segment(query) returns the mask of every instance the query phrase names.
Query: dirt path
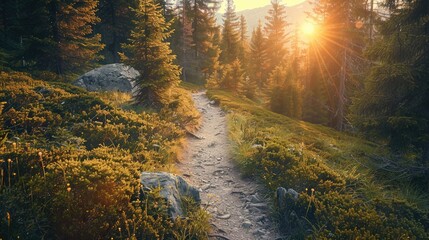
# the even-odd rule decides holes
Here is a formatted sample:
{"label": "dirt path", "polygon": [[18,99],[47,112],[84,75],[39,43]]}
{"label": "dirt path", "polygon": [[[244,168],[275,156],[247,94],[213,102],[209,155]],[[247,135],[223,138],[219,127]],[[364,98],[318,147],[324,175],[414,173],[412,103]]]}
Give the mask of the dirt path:
{"label": "dirt path", "polygon": [[227,136],[226,121],[225,113],[218,107],[213,105],[206,96],[204,92],[194,93],[193,98],[197,108],[202,114],[203,120],[201,129],[196,134],[199,138],[191,137],[187,140],[189,144],[186,158],[179,166],[181,174],[185,179],[200,190],[202,201],[202,207],[206,208],[212,215],[213,234],[221,235],[233,240],[264,239],[276,239],[278,236],[274,225],[268,216],[269,212],[267,201],[264,197],[261,190],[262,188],[255,183],[241,178],[239,171],[232,161],[229,153],[230,147]]}

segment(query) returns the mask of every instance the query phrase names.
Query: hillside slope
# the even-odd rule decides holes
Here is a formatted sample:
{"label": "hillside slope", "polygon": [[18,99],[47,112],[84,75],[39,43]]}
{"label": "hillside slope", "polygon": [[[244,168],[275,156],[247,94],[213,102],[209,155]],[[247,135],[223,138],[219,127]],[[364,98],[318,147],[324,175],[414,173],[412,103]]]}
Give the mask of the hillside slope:
{"label": "hillside slope", "polygon": [[310,235],[314,239],[425,239],[429,238],[428,198],[426,194],[415,189],[407,177],[406,172],[391,171],[387,164],[390,156],[387,150],[380,145],[321,126],[294,120],[267,110],[248,100],[244,100],[222,91],[210,91],[209,96],[229,111],[229,130],[230,138],[234,143],[235,158],[247,175],[259,177],[273,191],[278,187],[292,188],[300,193],[299,200],[286,206],[279,206],[277,213],[283,230],[294,239]]}
{"label": "hillside slope", "polygon": [[189,128],[198,122],[195,110],[187,93],[179,89],[175,91],[178,95],[178,102],[167,108],[160,111],[137,109],[129,103],[130,95],[115,93],[103,94],[87,92],[79,88],[63,83],[35,80],[23,73],[13,73],[0,72],[0,167],[0,239],[135,239],[135,235],[142,239],[174,239],[185,234],[196,239],[204,238],[208,230],[208,214],[188,203],[187,220],[177,219],[173,221],[168,217],[165,204],[156,189],[143,195],[140,190],[140,175],[142,171],[159,171],[174,172],[174,164],[181,150],[185,132],[182,127],[187,124]]}

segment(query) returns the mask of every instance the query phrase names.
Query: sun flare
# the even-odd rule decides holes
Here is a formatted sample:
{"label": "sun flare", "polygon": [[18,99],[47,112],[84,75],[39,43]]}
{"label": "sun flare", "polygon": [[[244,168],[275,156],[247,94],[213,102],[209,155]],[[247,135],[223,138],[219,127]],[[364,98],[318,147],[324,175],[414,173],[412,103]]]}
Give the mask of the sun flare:
{"label": "sun flare", "polygon": [[305,35],[310,36],[314,35],[315,31],[315,26],[314,24],[309,22],[305,22],[302,26],[302,30]]}

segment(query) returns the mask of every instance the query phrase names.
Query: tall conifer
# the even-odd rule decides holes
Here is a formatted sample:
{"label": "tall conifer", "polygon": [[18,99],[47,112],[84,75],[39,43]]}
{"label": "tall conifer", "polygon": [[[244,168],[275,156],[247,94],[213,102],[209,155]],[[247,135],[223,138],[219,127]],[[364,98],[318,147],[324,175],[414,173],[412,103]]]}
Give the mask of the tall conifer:
{"label": "tall conifer", "polygon": [[90,63],[99,59],[98,52],[104,47],[100,43],[101,37],[99,34],[93,35],[93,25],[97,23],[99,19],[96,15],[98,1],[94,0],[75,0],[67,1],[51,0],[49,4],[49,12],[53,43],[53,51],[49,53],[50,57],[49,65],[54,69],[50,69],[61,75],[73,72],[81,71],[91,67]]}
{"label": "tall conifer", "polygon": [[223,16],[222,42],[221,43],[221,60],[224,64],[228,64],[233,62],[234,60],[238,58],[239,52],[239,43],[240,37],[239,24],[239,20],[236,14],[233,0],[227,0],[227,7],[226,11]]}
{"label": "tall conifer", "polygon": [[267,22],[264,28],[267,36],[266,47],[267,54],[268,60],[268,70],[270,71],[274,70],[276,66],[281,64],[285,58],[287,54],[286,43],[289,41],[287,31],[286,33],[286,28],[288,25],[285,19],[286,15],[285,7],[281,4],[279,0],[273,0],[271,3],[272,5],[266,17]]}
{"label": "tall conifer", "polygon": [[140,4],[136,12],[137,19],[135,22],[136,28],[132,31],[131,36],[130,43],[123,46],[127,51],[128,58],[124,56],[126,63],[138,70],[141,74],[136,81],[136,90],[135,99],[136,103],[143,103],[144,105],[157,106],[170,102],[170,90],[179,83],[180,68],[172,62],[175,58],[166,39],[171,35],[170,22],[166,22],[162,14],[161,9],[153,0],[140,0]]}
{"label": "tall conifer", "polygon": [[258,26],[253,30],[250,44],[249,63],[249,67],[248,71],[251,78],[255,81],[257,85],[259,90],[261,90],[265,87],[267,78],[268,77],[267,70],[267,61],[266,44],[266,40],[262,30],[262,25],[260,20]]}
{"label": "tall conifer", "polygon": [[365,81],[365,87],[362,93],[353,101],[352,112],[351,116],[354,124],[363,131],[381,136],[389,141],[392,148],[396,151],[415,148],[421,154],[419,159],[425,164],[426,172],[429,160],[429,46],[429,2],[425,0],[417,0],[415,1],[402,1],[398,3],[394,1],[386,1],[391,8],[390,18],[382,22],[379,31],[381,36],[377,38],[368,52],[370,59],[375,63]]}

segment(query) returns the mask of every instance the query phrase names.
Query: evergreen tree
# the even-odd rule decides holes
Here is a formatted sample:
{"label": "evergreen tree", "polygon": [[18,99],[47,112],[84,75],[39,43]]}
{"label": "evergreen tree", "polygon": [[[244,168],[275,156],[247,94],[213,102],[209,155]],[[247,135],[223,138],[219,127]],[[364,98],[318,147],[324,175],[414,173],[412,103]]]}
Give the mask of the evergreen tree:
{"label": "evergreen tree", "polygon": [[215,12],[217,11],[219,4],[219,0],[193,0],[193,4],[191,12],[192,25],[193,51],[193,57],[195,64],[193,64],[195,75],[194,82],[200,83],[204,83],[206,79],[210,74],[209,69],[213,66],[210,66],[213,55],[214,48],[216,48],[213,37],[217,31],[215,16]]}
{"label": "evergreen tree", "polygon": [[91,67],[90,64],[99,59],[97,54],[102,48],[102,44],[100,44],[100,35],[94,35],[92,29],[99,20],[96,15],[97,5],[98,1],[94,0],[78,0],[70,1],[48,0],[31,0],[21,1],[3,0],[1,6],[1,18],[2,26],[0,27],[2,47],[3,45],[5,50],[3,55],[9,56],[8,65],[14,68],[18,68],[29,71],[38,70],[44,70],[56,72],[57,74],[66,76],[71,73],[81,72]]}
{"label": "evergreen tree", "polygon": [[93,35],[93,25],[97,23],[99,19],[96,15],[97,5],[98,1],[94,0],[79,0],[67,1],[51,0],[49,3],[49,14],[52,32],[52,37],[54,45],[52,52],[48,53],[49,57],[48,64],[50,70],[54,70],[57,74],[61,75],[73,72],[82,71],[91,67],[90,63],[100,59],[97,53],[104,47],[100,43],[101,37],[99,34]]}
{"label": "evergreen tree", "polygon": [[259,21],[258,26],[253,31],[251,40],[250,44],[249,63],[249,68],[248,72],[253,81],[255,81],[257,85],[259,90],[263,89],[266,85],[266,81],[268,77],[267,71],[267,63],[266,44],[266,40],[263,33],[261,21]]}
{"label": "evergreen tree", "polygon": [[236,93],[238,93],[239,87],[239,83],[244,81],[244,72],[241,66],[239,59],[237,59],[230,64],[228,64],[224,65],[224,67],[222,71],[221,88],[224,89],[232,91]]}
{"label": "evergreen tree", "polygon": [[238,57],[240,60],[245,69],[248,63],[248,58],[249,46],[247,32],[247,23],[245,18],[242,14],[240,17],[240,33],[239,42]]}
{"label": "evergreen tree", "polygon": [[307,55],[306,72],[304,79],[303,102],[303,120],[313,123],[327,125],[329,122],[329,118],[327,90],[327,82],[323,80],[321,67],[322,67],[321,63],[322,59],[317,53],[317,49],[314,42],[310,42],[310,43]]}
{"label": "evergreen tree", "polygon": [[320,73],[322,75],[324,84],[327,86],[326,91],[328,103],[329,119],[329,125],[339,130],[343,130],[345,125],[344,118],[347,109],[349,96],[347,89],[353,81],[353,72],[361,72],[361,69],[355,69],[352,63],[361,58],[361,52],[364,47],[363,38],[365,30],[356,28],[356,23],[366,16],[364,0],[319,0],[314,9],[316,16],[314,16],[321,29],[318,37],[317,46],[317,56],[319,59],[319,65],[322,66]]}
{"label": "evergreen tree", "polygon": [[265,28],[264,28],[267,36],[266,47],[268,62],[268,70],[271,71],[275,69],[277,65],[281,65],[287,54],[286,44],[289,40],[286,32],[286,28],[288,25],[285,19],[285,7],[281,4],[279,0],[273,0],[271,3],[272,5],[266,17],[267,22]]}
{"label": "evergreen tree", "polygon": [[159,5],[155,4],[153,0],[140,0],[139,8],[136,11],[137,20],[135,22],[136,28],[132,31],[131,36],[130,43],[123,46],[127,51],[129,58],[123,56],[127,64],[135,68],[141,74],[136,81],[137,92],[135,95],[135,102],[157,107],[161,105],[169,103],[170,99],[170,90],[179,83],[180,70],[178,66],[173,63],[175,56],[172,52],[166,39],[171,35],[170,22],[166,22],[163,16]]}
{"label": "evergreen tree", "polygon": [[220,57],[220,53],[221,51],[219,46],[220,38],[220,31],[218,28],[212,38],[212,45],[208,53],[207,61],[206,65],[208,66],[207,70],[207,74],[208,74],[206,87],[212,89],[217,88],[220,86],[221,78],[221,67],[219,59]]}
{"label": "evergreen tree", "polygon": [[95,26],[95,32],[99,33],[102,37],[101,41],[105,46],[101,53],[104,57],[104,63],[116,63],[120,61],[119,52],[122,52],[121,44],[126,43],[133,27],[134,12],[131,10],[137,8],[138,4],[138,0],[100,0],[97,14],[101,21]]}
{"label": "evergreen tree", "polygon": [[381,23],[379,30],[380,37],[376,39],[367,54],[374,63],[370,73],[365,81],[365,88],[353,102],[351,117],[355,126],[362,130],[388,139],[392,149],[398,151],[413,148],[418,149],[422,154],[420,158],[427,168],[429,160],[429,50],[429,2],[425,0],[418,0],[414,1],[386,1],[391,11],[390,17]]}
{"label": "evergreen tree", "polygon": [[286,67],[282,65],[278,65],[271,73],[269,79],[271,90],[270,88],[269,101],[270,109],[275,112],[294,118],[300,119],[302,115],[302,86],[297,80],[296,76],[294,76],[293,71],[290,67],[286,68]]}
{"label": "evergreen tree", "polygon": [[239,55],[240,44],[239,43],[240,38],[239,25],[239,20],[236,15],[235,8],[233,0],[227,0],[227,8],[225,14],[224,12],[223,21],[222,37],[221,48],[222,52],[221,53],[221,62],[225,64],[231,63],[237,59]]}
{"label": "evergreen tree", "polygon": [[237,86],[239,94],[253,100],[256,100],[257,96],[257,86],[256,81],[248,76],[246,76],[240,79],[241,81],[238,82],[238,86]]}
{"label": "evergreen tree", "polygon": [[196,83],[203,83],[207,77],[211,74],[210,70],[212,68],[213,57],[216,53],[217,44],[214,41],[214,37],[218,30],[215,21],[215,12],[217,11],[219,4],[219,0],[182,0],[178,2],[178,23],[175,27],[176,31],[175,36],[172,38],[173,42],[173,48],[178,56],[178,62],[183,68],[183,76],[186,81],[190,81]]}
{"label": "evergreen tree", "polygon": [[5,0],[0,3],[1,18],[0,23],[0,49],[3,49],[3,54],[5,65],[20,70],[37,67],[41,68],[45,67],[48,60],[46,54],[50,52],[52,44],[50,28],[47,8],[48,0],[33,0],[21,1]]}
{"label": "evergreen tree", "polygon": [[192,11],[191,2],[190,0],[182,0],[177,2],[176,19],[173,24],[174,31],[171,38],[171,45],[173,52],[178,56],[176,61],[182,68],[182,79],[185,81],[190,81],[197,78],[197,74],[193,72],[194,68],[192,66],[198,65],[194,57],[193,44],[193,36],[192,21],[190,12]]}

